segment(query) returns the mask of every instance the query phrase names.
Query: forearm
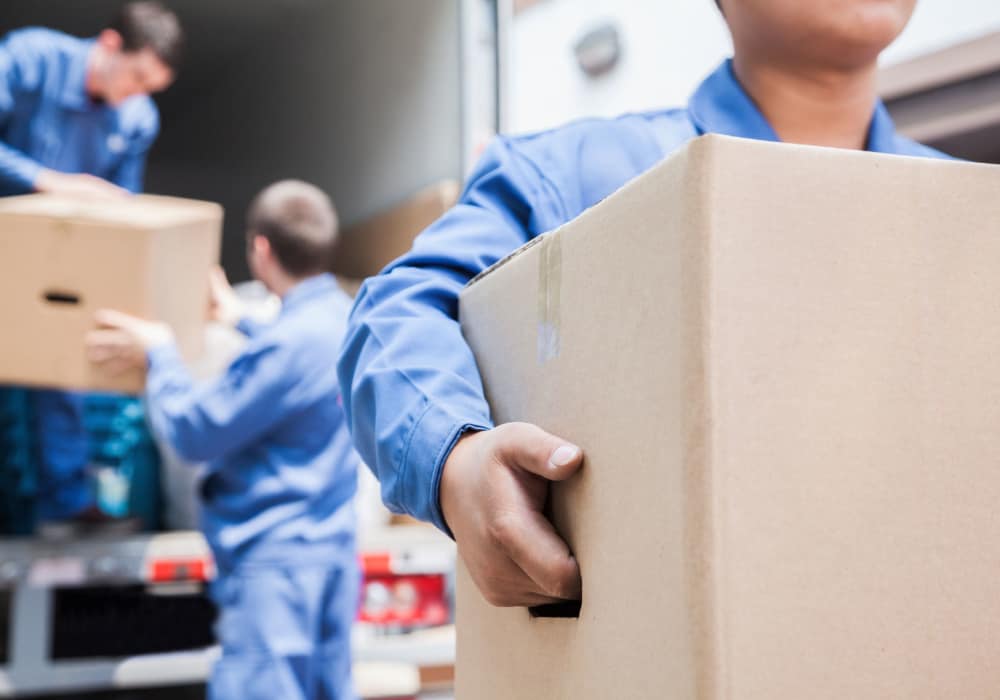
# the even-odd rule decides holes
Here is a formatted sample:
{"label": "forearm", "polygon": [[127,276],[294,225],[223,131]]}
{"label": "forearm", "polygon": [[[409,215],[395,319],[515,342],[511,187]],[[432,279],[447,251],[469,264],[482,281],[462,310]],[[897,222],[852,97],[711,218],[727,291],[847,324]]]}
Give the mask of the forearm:
{"label": "forearm", "polygon": [[462,288],[477,274],[510,253],[539,232],[535,193],[543,189],[534,169],[508,144],[499,140],[486,152],[458,205],[418,237],[412,250],[381,274],[364,282],[353,310],[338,369],[348,421],[358,450],[380,479],[385,504],[446,529],[437,497],[442,466],[456,440],[468,429],[492,426],[476,362],[458,324],[458,297]]}
{"label": "forearm", "polygon": [[[416,269],[395,272],[392,278],[373,278],[363,287],[356,312],[360,320],[350,325],[339,367],[342,386],[351,386],[345,394],[345,408],[358,450],[380,480],[385,505],[398,512],[406,512],[446,530],[437,497],[442,465],[458,437],[469,427],[485,428],[492,425],[475,362],[454,316],[434,310],[430,281],[422,290],[417,278],[428,275]],[[400,308],[424,307],[427,313],[400,324],[385,324]]]}
{"label": "forearm", "polygon": [[155,433],[183,457],[187,457],[191,450],[191,443],[197,442],[200,436],[192,434],[190,419],[188,415],[194,396],[194,382],[175,344],[169,343],[150,350],[147,354],[148,369],[146,383],[147,415]]}

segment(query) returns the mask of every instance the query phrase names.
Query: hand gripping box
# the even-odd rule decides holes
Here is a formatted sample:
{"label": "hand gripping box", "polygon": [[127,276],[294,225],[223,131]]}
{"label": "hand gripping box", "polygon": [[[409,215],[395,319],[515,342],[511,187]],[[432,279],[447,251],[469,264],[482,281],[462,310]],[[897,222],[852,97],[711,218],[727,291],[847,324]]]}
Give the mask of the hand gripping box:
{"label": "hand gripping box", "polygon": [[534,617],[525,609],[498,609],[486,604],[464,570],[459,570],[457,688],[459,700],[695,700],[889,700],[991,699],[1000,696],[1000,248],[1000,167],[703,136],[562,228],[538,238],[470,284],[460,300],[462,326],[477,358],[495,422],[531,421],[584,447],[583,471],[552,491],[550,509],[582,566],[583,595],[578,619]]}

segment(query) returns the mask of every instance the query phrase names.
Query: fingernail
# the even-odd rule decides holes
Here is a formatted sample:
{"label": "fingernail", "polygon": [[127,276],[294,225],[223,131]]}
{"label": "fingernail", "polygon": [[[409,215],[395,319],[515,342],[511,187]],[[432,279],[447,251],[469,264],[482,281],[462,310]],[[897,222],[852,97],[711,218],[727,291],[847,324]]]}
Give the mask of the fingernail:
{"label": "fingernail", "polygon": [[579,451],[578,447],[570,445],[563,445],[552,452],[549,462],[556,467],[561,467],[565,466],[575,459]]}

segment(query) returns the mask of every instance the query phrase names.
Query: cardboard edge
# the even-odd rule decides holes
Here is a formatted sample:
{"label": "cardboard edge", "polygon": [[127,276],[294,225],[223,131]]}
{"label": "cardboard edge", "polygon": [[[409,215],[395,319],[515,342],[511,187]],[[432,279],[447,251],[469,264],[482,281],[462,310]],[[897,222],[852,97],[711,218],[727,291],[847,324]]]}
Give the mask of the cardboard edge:
{"label": "cardboard edge", "polygon": [[542,242],[545,238],[558,232],[560,228],[538,235],[474,276],[466,285],[465,289],[468,289],[501,268]]}
{"label": "cardboard edge", "polygon": [[[701,138],[692,147],[694,154],[692,161],[697,170],[689,186],[697,189],[690,199],[699,205],[700,229],[704,234],[695,239],[697,269],[692,271],[694,288],[691,297],[697,305],[691,311],[694,323],[689,353],[698,366],[693,368],[686,363],[683,369],[694,377],[684,404],[697,408],[688,418],[700,437],[691,441],[701,445],[702,453],[685,467],[688,472],[687,497],[699,510],[692,522],[694,529],[686,556],[689,570],[699,572],[691,578],[689,595],[695,604],[698,637],[694,641],[698,695],[709,700],[728,696],[722,627],[723,580],[719,552],[724,539],[724,526],[718,521],[722,512],[718,503],[720,483],[716,469],[715,388],[716,377],[712,374],[714,346],[713,324],[715,320],[714,246],[718,195],[714,175],[728,143],[744,140],[713,134]],[[691,460],[691,450],[684,451]]]}
{"label": "cardboard edge", "polygon": [[[576,219],[591,216],[592,212],[601,208],[606,200],[616,196],[620,192],[634,186],[636,181],[653,171],[662,167],[669,161],[683,157],[686,152],[694,148],[699,148],[695,144],[703,142],[710,142],[721,137],[715,134],[707,134],[692,139],[673,151],[647,170],[634,177],[599,202],[584,210]],[[508,264],[549,236],[559,235],[565,227],[565,223],[549,231],[544,232],[534,237],[518,248],[477,274],[466,284],[466,288],[473,286],[497,270]]]}
{"label": "cardboard edge", "polygon": [[[170,227],[206,220],[217,221],[220,228],[224,217],[224,209],[222,205],[212,201],[164,195],[140,193],[129,195],[132,199],[131,203],[138,207],[150,204],[157,206],[172,206],[178,209],[173,213],[178,218],[165,226]],[[0,213],[6,217],[17,216],[33,220],[55,218],[51,214],[41,211],[26,211],[19,208],[21,203],[47,197],[64,197],[39,193],[33,193],[4,198],[0,205]],[[102,225],[110,222],[98,218],[76,214],[56,217],[68,225]],[[130,221],[126,225],[132,229],[154,231],[165,227],[164,225],[145,221]],[[126,224],[115,220],[112,225],[117,226]],[[180,208],[186,210],[181,213]]]}

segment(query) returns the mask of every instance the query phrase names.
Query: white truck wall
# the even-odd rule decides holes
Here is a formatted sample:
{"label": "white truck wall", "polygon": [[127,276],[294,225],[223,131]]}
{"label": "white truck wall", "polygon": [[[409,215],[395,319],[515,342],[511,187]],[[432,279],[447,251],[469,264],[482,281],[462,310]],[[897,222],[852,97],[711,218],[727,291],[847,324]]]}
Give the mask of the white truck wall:
{"label": "white truck wall", "polygon": [[[542,0],[513,19],[508,56],[511,63],[506,110],[508,131],[519,132],[549,128],[578,117],[596,115],[609,116],[629,111],[648,110],[684,104],[691,91],[731,50],[728,34],[712,0],[620,0],[613,4],[600,0]],[[1000,4],[993,0],[920,0],[908,28],[883,57],[888,62],[903,60],[1000,28]],[[607,19],[618,24],[623,44],[622,62],[611,73],[596,79],[588,79],[577,66],[572,51],[573,43],[585,30]]]}

